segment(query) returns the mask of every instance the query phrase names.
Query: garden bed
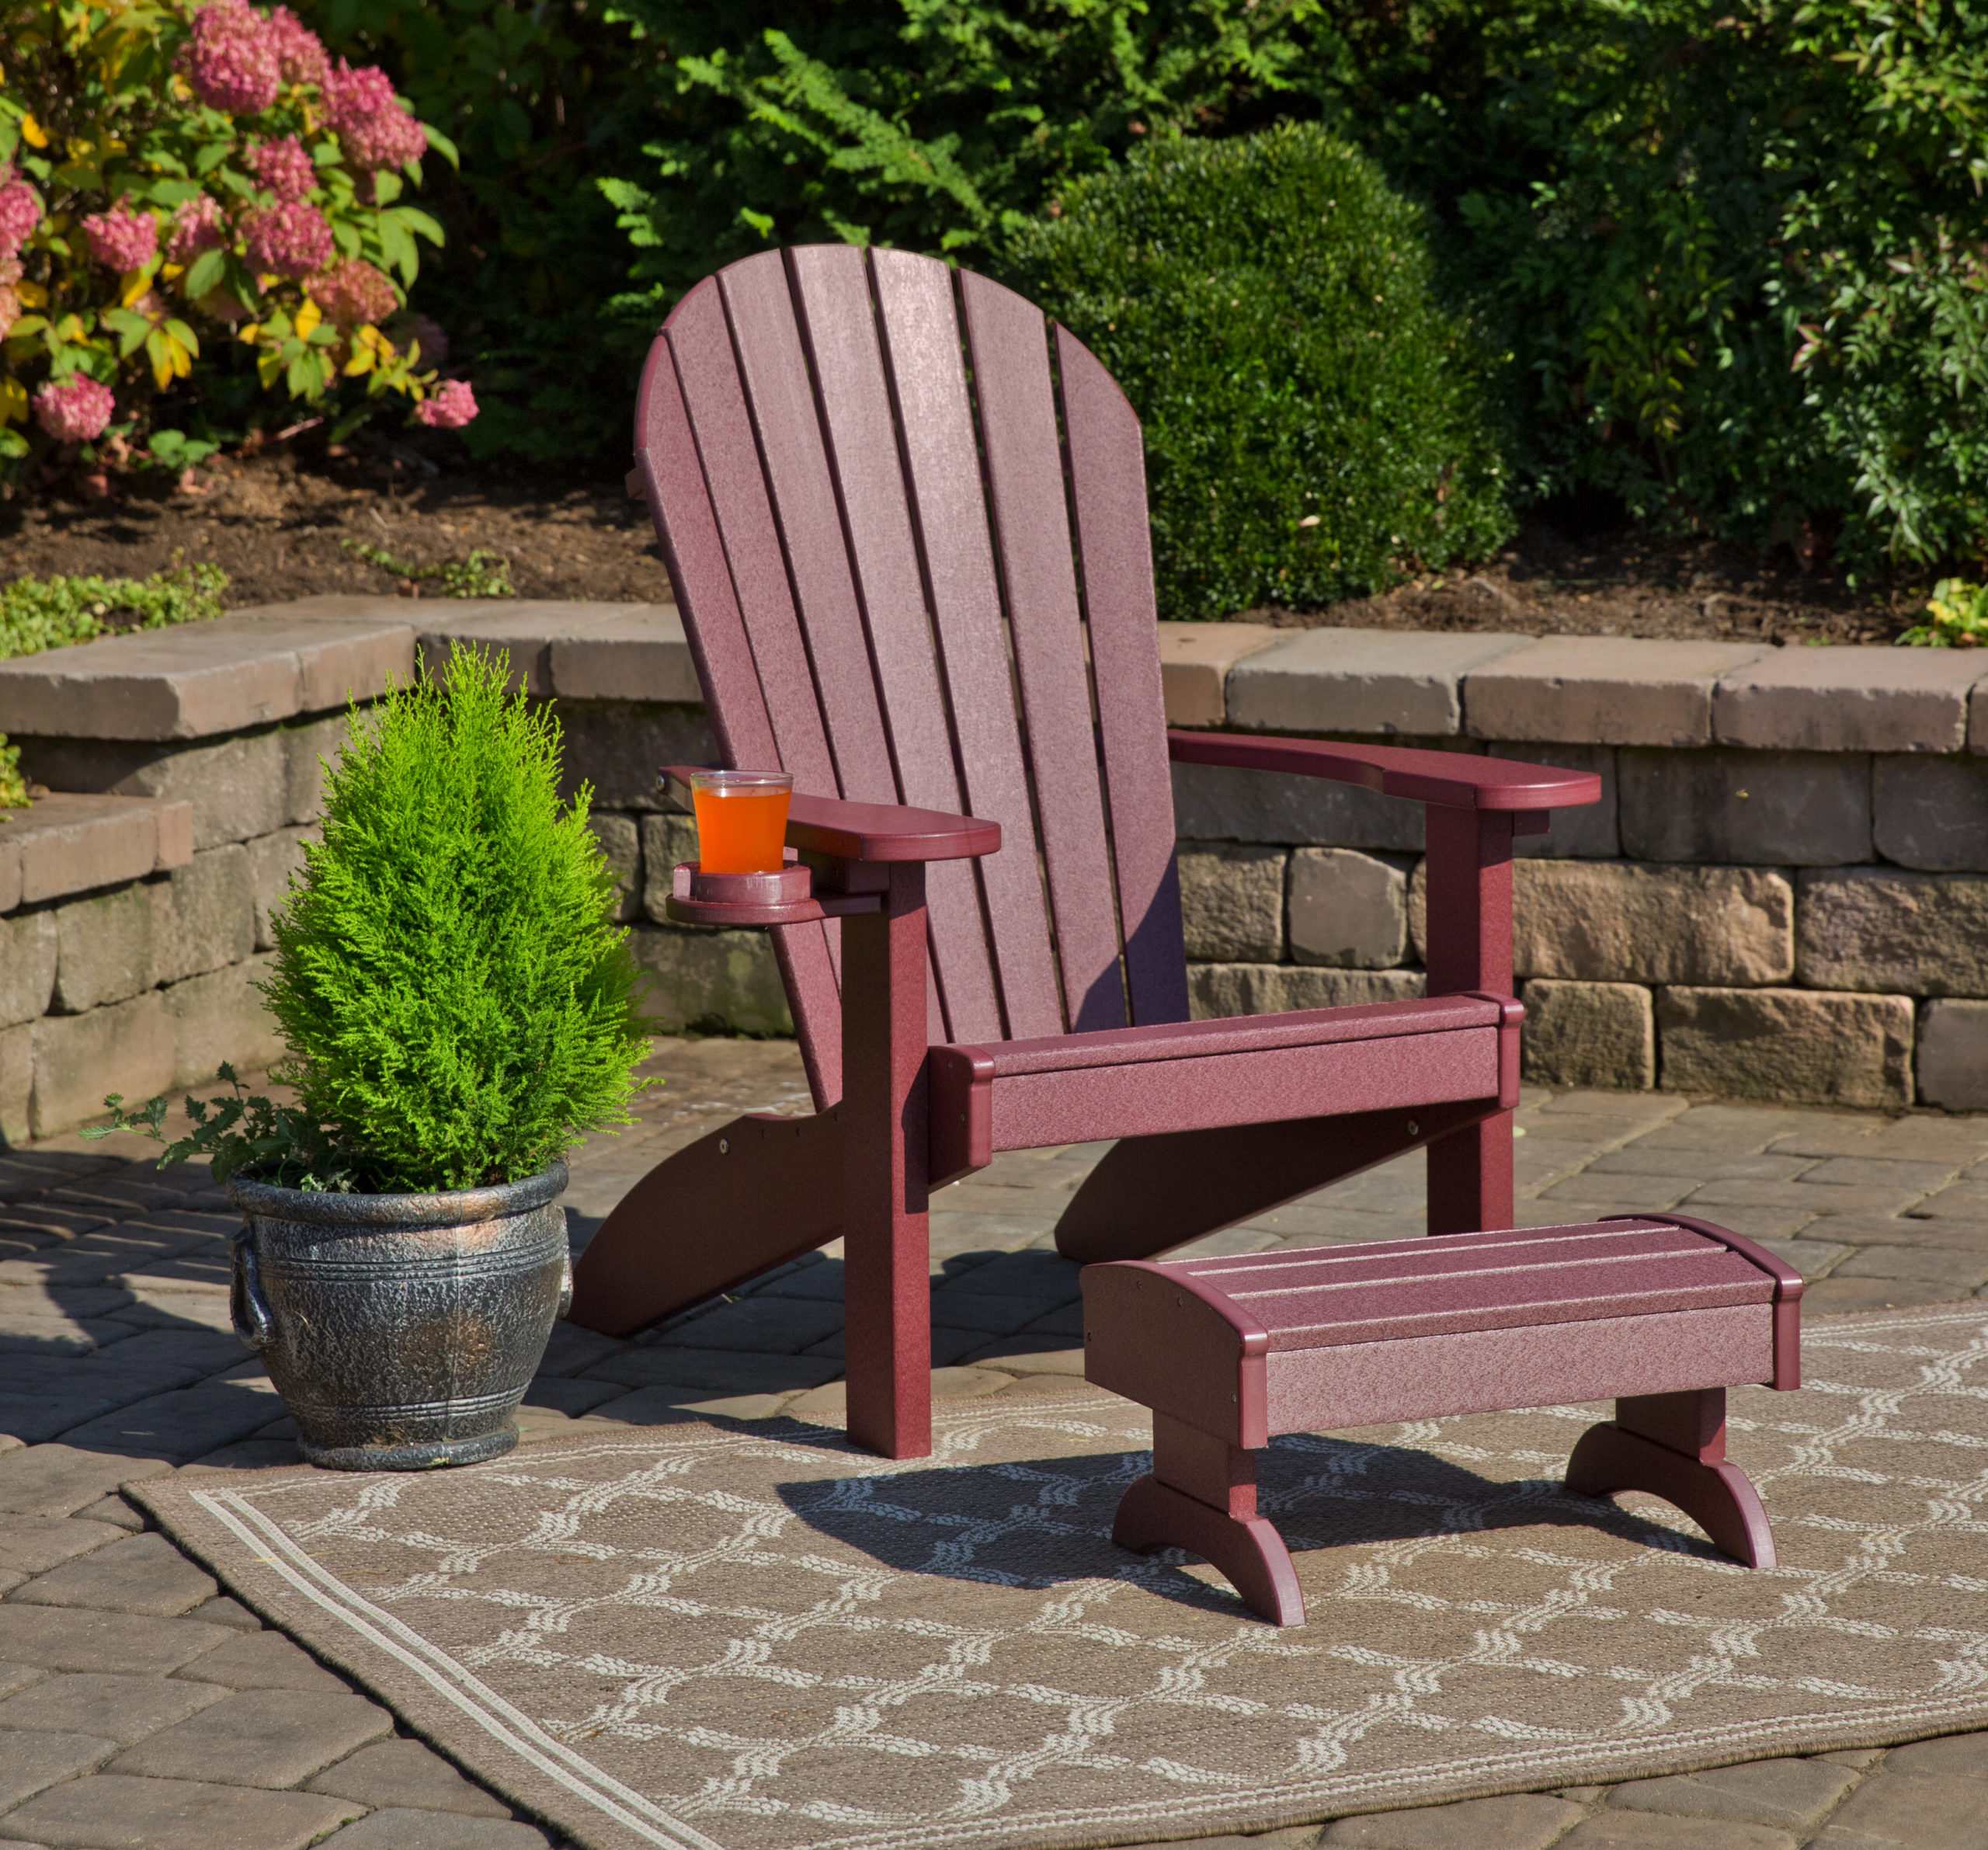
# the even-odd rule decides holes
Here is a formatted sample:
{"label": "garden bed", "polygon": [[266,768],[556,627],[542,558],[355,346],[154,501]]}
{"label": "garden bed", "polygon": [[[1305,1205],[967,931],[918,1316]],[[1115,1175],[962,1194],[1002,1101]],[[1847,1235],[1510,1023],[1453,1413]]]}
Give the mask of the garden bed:
{"label": "garden bed", "polygon": [[[219,458],[190,477],[196,492],[181,492],[163,475],[99,500],[23,498],[0,506],[0,579],[58,572],[140,577],[183,558],[217,563],[230,575],[225,602],[237,607],[333,592],[391,593],[398,580],[353,550],[363,543],[415,565],[436,565],[485,548],[506,558],[518,596],[662,603],[672,595],[645,513],[617,482],[585,471],[471,470],[439,444],[434,457],[403,443],[363,439],[340,457],[280,446],[252,458]],[[1300,628],[1322,624],[1364,628],[1854,643],[1887,642],[1917,619],[1923,599],[1901,586],[1854,590],[1824,565],[1803,572],[1785,552],[1765,562],[1736,548],[1614,532],[1573,536],[1544,519],[1533,520],[1507,551],[1482,568],[1417,580],[1381,598],[1354,600],[1315,614],[1253,610],[1249,620]]]}

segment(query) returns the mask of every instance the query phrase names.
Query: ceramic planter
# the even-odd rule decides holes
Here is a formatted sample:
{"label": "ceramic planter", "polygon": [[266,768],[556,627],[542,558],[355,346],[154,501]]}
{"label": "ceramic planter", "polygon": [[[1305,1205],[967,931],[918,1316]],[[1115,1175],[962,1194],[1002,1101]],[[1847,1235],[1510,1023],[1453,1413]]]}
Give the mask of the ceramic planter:
{"label": "ceramic planter", "polygon": [[513,1416],[572,1290],[565,1218],[556,1199],[568,1183],[566,1165],[558,1162],[538,1175],[511,1184],[467,1191],[393,1195],[308,1192],[235,1177],[227,1186],[245,1222],[235,1243],[231,1303],[236,1332],[261,1358],[298,1427],[303,1457],[318,1466],[350,1470],[415,1469],[475,1462],[506,1452],[518,1441]]}

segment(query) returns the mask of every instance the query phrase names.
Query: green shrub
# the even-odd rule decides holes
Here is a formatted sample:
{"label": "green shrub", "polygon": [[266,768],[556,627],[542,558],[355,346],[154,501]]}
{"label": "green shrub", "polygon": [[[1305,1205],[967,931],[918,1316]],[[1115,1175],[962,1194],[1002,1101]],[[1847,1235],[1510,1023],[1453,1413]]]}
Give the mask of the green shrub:
{"label": "green shrub", "polygon": [[1057,187],[1175,125],[1217,130],[1312,68],[1308,28],[1318,0],[844,0],[831,7],[800,8],[770,0],[619,0],[610,8],[575,0],[454,0],[445,10],[413,0],[311,0],[303,9],[336,50],[381,61],[421,113],[461,142],[461,173],[439,176],[433,197],[450,235],[447,249],[423,273],[416,301],[447,325],[458,353],[474,360],[483,415],[466,436],[473,448],[546,456],[625,448],[635,379],[655,325],[686,290],[722,264],[775,245],[846,238],[987,259],[1015,214],[1033,215]]}
{"label": "green shrub", "polygon": [[0,587],[0,659],[92,640],[112,629],[115,617],[134,620],[123,626],[150,629],[217,617],[222,613],[220,596],[228,582],[226,572],[212,563],[179,565],[141,580],[85,576],[22,577]]}
{"label": "green shrub", "polygon": [[1900,645],[1910,646],[1973,648],[1988,645],[1988,585],[1970,583],[1960,579],[1947,579],[1938,582],[1925,609],[1927,621],[1906,629],[1896,640]]}
{"label": "green shrub", "polygon": [[355,717],[355,735],[328,774],[324,833],[275,922],[276,966],[265,992],[290,1051],[280,1075],[299,1087],[299,1110],[349,1153],[358,1185],[388,1191],[471,1187],[537,1174],[598,1125],[627,1121],[632,1066],[647,1051],[633,1000],[636,976],[624,931],[612,924],[613,879],[588,826],[589,789],[562,809],[557,796],[560,730],[550,714],[505,692],[509,659],[457,648],[440,685],[422,680]]}
{"label": "green shrub", "polygon": [[1024,227],[1010,244],[1010,277],[1089,344],[1121,382],[1144,421],[1160,612],[1166,618],[1211,617],[1265,603],[1309,607],[1383,587],[1412,570],[1482,555],[1511,530],[1485,385],[1493,362],[1466,325],[1434,300],[1421,213],[1389,190],[1371,161],[1315,126],[1300,124],[1220,142],[1171,138],[1065,190],[1059,216]]}
{"label": "green shrub", "polygon": [[1851,566],[1972,555],[1988,545],[1988,429],[1981,412],[1988,367],[1988,3],[1938,0],[1903,9],[1882,0],[1432,0],[1367,13],[1353,79],[1322,96],[1402,183],[1431,200],[1451,229],[1456,276],[1486,308],[1516,357],[1517,475],[1535,494],[1593,485],[1619,495],[1639,517],[1689,520],[1727,537],[1836,548]]}

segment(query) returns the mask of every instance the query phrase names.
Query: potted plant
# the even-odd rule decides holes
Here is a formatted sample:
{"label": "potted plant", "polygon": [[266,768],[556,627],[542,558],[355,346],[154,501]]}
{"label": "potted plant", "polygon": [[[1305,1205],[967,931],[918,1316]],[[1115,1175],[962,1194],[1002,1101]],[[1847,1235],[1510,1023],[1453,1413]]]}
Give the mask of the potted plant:
{"label": "potted plant", "polygon": [[[262,989],[289,1050],[271,1076],[296,1088],[294,1104],[249,1096],[225,1066],[232,1096],[186,1102],[193,1130],[165,1149],[161,1164],[205,1153],[245,1219],[234,1250],[233,1307],[237,1331],[261,1356],[297,1423],[305,1459],[345,1469],[411,1469],[489,1459],[517,1442],[513,1415],[570,1293],[562,1156],[593,1128],[627,1121],[646,1051],[625,931],[613,924],[613,879],[587,824],[591,790],[558,801],[559,727],[549,712],[506,691],[509,659],[457,647],[440,683],[422,677],[354,716],[352,739],[328,773],[322,843],[309,847],[275,925],[274,972]],[[111,1096],[112,1125],[165,1139],[163,1097],[131,1115]]]}

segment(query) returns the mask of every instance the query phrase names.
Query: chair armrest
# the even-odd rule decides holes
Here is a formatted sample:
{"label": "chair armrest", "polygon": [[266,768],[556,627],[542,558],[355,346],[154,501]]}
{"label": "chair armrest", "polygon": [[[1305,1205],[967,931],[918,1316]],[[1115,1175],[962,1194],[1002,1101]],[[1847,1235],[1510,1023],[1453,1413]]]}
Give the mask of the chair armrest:
{"label": "chair armrest", "polygon": [[[785,837],[787,845],[801,851],[846,861],[876,863],[925,862],[976,857],[996,853],[1001,846],[1001,825],[973,818],[913,808],[856,802],[794,792]],[[669,794],[690,805],[689,777],[697,767],[670,766],[660,774]]]}
{"label": "chair armrest", "polygon": [[1436,805],[1479,811],[1524,812],[1590,805],[1599,800],[1602,787],[1599,775],[1467,754],[1302,739],[1169,730],[1169,756],[1175,761],[1326,778]]}

